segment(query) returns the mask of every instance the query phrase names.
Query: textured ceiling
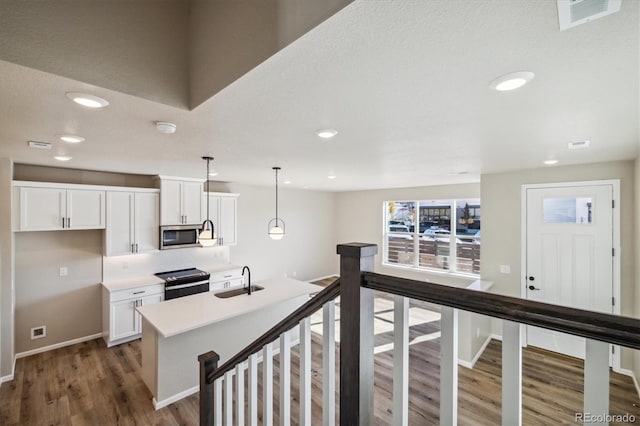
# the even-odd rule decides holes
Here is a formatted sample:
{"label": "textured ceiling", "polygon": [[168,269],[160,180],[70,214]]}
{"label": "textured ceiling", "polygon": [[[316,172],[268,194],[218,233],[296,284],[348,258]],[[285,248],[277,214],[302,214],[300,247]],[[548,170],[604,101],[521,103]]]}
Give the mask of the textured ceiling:
{"label": "textured ceiling", "polygon": [[[636,158],[639,138],[639,2],[623,0],[621,12],[560,33],[555,2],[485,1],[405,1],[363,0],[354,2],[192,111],[180,109],[9,63],[0,61],[0,156],[11,156],[15,162],[121,172],[203,177],[205,168],[200,156],[212,154],[219,181],[272,185],[272,165],[282,166],[282,180],[292,180],[291,186],[334,191],[414,186],[478,181],[480,174],[543,166],[544,159],[555,158],[562,165]],[[27,149],[27,140],[55,141],[55,134],[76,132],[88,140],[75,146],[56,144],[55,150],[66,149],[74,158],[64,165],[52,159],[52,153]],[[523,69],[537,74],[530,84],[513,92],[497,93],[487,87],[496,76]],[[68,91],[88,91],[106,97],[112,105],[101,111],[87,110],[72,104],[63,94]],[[158,119],[176,122],[179,131],[173,135],[159,135],[152,123]],[[341,132],[331,141],[321,141],[313,132],[329,126]],[[568,151],[566,143],[591,139],[590,149]]]}

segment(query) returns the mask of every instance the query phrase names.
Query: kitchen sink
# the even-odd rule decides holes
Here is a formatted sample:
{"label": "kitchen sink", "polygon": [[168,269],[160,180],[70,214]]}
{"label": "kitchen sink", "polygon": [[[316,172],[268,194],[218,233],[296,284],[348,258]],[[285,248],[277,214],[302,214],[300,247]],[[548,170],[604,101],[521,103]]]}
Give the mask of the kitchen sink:
{"label": "kitchen sink", "polygon": [[[238,289],[230,290],[222,292],[215,293],[215,296],[221,298],[229,298],[241,295],[248,294],[248,288],[240,288]],[[264,287],[259,286],[255,285],[251,285],[251,292],[259,291],[264,289]]]}

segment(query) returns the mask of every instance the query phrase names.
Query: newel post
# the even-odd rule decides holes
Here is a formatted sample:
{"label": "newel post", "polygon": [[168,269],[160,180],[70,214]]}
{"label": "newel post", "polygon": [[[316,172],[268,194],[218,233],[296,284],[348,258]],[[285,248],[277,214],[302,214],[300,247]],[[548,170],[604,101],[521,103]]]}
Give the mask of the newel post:
{"label": "newel post", "polygon": [[374,257],[377,253],[377,244],[349,243],[337,245],[337,252],[340,256],[340,400],[340,425],[370,425],[374,423],[373,413],[374,389],[374,295],[372,290],[361,287],[361,272],[374,270]]}
{"label": "newel post", "polygon": [[207,377],[216,370],[218,366],[218,362],[220,358],[218,354],[212,351],[210,351],[198,356],[200,376],[199,404],[200,412],[200,426],[208,426],[214,424],[214,384],[207,381]]}

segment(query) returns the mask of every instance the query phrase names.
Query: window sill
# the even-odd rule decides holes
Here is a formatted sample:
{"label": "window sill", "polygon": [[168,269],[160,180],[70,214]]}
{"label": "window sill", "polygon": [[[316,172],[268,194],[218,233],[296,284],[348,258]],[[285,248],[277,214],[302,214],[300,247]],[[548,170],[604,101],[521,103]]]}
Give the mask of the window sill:
{"label": "window sill", "polygon": [[429,275],[461,279],[472,280],[476,280],[480,279],[480,274],[474,274],[458,272],[455,272],[447,270],[442,270],[422,268],[418,268],[408,265],[402,265],[386,263],[382,262],[381,265],[382,267],[414,272],[426,275]]}

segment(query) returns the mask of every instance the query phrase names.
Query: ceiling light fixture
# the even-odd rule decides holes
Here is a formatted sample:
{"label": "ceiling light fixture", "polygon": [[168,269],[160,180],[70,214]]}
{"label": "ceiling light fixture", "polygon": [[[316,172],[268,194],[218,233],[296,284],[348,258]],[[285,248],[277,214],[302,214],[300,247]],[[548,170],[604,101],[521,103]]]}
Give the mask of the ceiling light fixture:
{"label": "ceiling light fixture", "polygon": [[71,156],[65,155],[57,155],[53,157],[56,160],[65,162],[71,160],[72,158]]}
{"label": "ceiling light fixture", "polygon": [[534,72],[523,71],[521,72],[516,72],[507,74],[497,78],[491,82],[489,87],[495,90],[500,91],[507,91],[514,90],[523,86],[527,83],[534,78]]}
{"label": "ceiling light fixture", "polygon": [[70,135],[64,134],[66,135],[59,135],[60,140],[61,140],[68,143],[80,143],[86,140],[82,137],[77,135]]}
{"label": "ceiling light fixture", "polygon": [[276,240],[280,240],[284,237],[285,231],[285,224],[283,220],[278,217],[278,171],[282,169],[276,166],[271,168],[275,171],[275,180],[276,184],[275,189],[275,218],[271,220],[268,225],[268,233],[271,239]]}
{"label": "ceiling light fixture", "polygon": [[554,165],[558,163],[558,160],[554,159],[549,159],[551,160],[545,160],[543,163],[546,165]]}
{"label": "ceiling light fixture", "polygon": [[109,102],[106,100],[97,96],[76,92],[69,92],[65,94],[68,98],[80,105],[91,108],[102,108],[108,106]]}
{"label": "ceiling light fixture", "polygon": [[337,131],[333,129],[324,129],[316,131],[316,135],[323,139],[330,139],[334,137],[338,134],[338,131]]}
{"label": "ceiling light fixture", "polygon": [[208,178],[210,174],[209,169],[210,162],[215,158],[208,156],[203,156],[202,159],[207,161],[207,177],[206,182],[207,204],[207,213],[206,218],[203,223],[201,231],[199,235],[199,240],[200,244],[204,247],[209,247],[215,245],[217,240],[215,234],[214,226],[212,222],[209,217],[209,200],[210,196],[209,191],[209,180]]}
{"label": "ceiling light fixture", "polygon": [[287,185],[291,184],[291,181],[289,180],[285,180],[287,181],[282,182]]}
{"label": "ceiling light fixture", "polygon": [[336,179],[337,176],[335,175],[330,175],[329,174],[328,179]]}
{"label": "ceiling light fixture", "polygon": [[213,171],[212,171],[208,173],[208,176],[213,177],[217,176],[220,173]]}
{"label": "ceiling light fixture", "polygon": [[165,134],[172,134],[176,132],[177,127],[174,123],[157,121],[155,124],[158,131]]}

